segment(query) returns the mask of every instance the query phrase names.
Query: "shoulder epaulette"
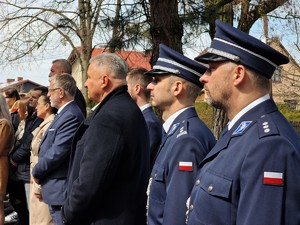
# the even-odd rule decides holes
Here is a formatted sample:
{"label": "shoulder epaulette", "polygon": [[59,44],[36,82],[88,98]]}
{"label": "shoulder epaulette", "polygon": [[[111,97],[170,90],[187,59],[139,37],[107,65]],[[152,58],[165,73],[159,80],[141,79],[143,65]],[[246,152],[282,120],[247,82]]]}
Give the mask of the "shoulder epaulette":
{"label": "shoulder epaulette", "polygon": [[176,138],[179,138],[180,136],[188,134],[188,130],[187,121],[185,120],[181,122],[179,129],[179,133]]}
{"label": "shoulder epaulette", "polygon": [[258,119],[257,123],[259,135],[260,138],[267,137],[265,136],[278,135],[279,133],[279,131],[272,118],[268,115],[264,115],[259,119]]}

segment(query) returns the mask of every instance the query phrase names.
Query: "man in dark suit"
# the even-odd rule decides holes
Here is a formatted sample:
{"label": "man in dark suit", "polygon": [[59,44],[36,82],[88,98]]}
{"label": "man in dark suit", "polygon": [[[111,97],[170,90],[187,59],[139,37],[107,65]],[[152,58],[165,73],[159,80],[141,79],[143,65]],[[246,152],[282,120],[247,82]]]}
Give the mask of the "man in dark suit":
{"label": "man in dark suit", "polygon": [[[52,62],[52,65],[50,69],[49,78],[50,78],[58,74],[62,74],[65,73],[73,75],[72,74],[72,66],[68,60],[64,59],[57,59]],[[80,90],[76,86],[76,91],[75,95],[74,100],[77,104],[85,117],[86,117],[87,113],[86,108],[86,102],[84,97]]]}
{"label": "man in dark suit", "polygon": [[62,216],[65,224],[80,225],[88,224],[123,225],[141,225],[146,224],[146,192],[149,176],[149,142],[147,125],[140,110],[128,93],[126,83],[127,65],[125,61],[116,54],[108,53],[103,53],[91,59],[85,86],[88,90],[88,98],[98,103],[92,114],[79,128],[74,138],[69,174],[67,200],[62,208]]}
{"label": "man in dark suit", "polygon": [[154,78],[147,88],[150,90],[152,104],[162,111],[163,127],[166,133],[162,141],[152,172],[152,182],[150,186],[148,221],[148,225],[180,225],[185,224],[186,202],[189,196],[195,181],[198,165],[215,144],[215,139],[212,133],[209,129],[199,118],[194,107],[194,103],[200,92],[203,86],[199,81],[199,77],[205,72],[206,68],[197,62],[188,58],[166,46],[161,43],[159,51],[159,58],[152,70],[145,74]]}
{"label": "man in dark suit", "polygon": [[43,200],[48,206],[55,225],[61,225],[62,223],[60,211],[61,207],[65,201],[66,197],[67,180],[67,176],[72,140],[75,133],[80,124],[84,120],[84,116],[74,100],[76,89],[76,83],[72,76],[68,74],[61,74],[53,77],[50,82],[48,95],[51,101],[51,106],[57,108],[58,110],[57,114],[45,134],[40,144],[39,153],[39,158],[38,162],[31,172],[36,182],[41,184],[42,190],[41,189],[42,196],[36,196],[43,199]]}
{"label": "man in dark suit", "polygon": [[288,63],[288,58],[276,50],[253,37],[217,19],[216,26],[216,34],[207,53],[195,59],[209,64],[209,69],[200,79],[208,96],[209,102],[214,106],[225,110],[229,119],[228,129],[200,165],[200,171],[191,194],[188,218],[188,225],[201,224],[219,225],[224,224],[267,225],[300,224],[300,200],[295,196],[300,196],[300,181],[299,177],[300,165],[300,138],[290,124],[278,110],[274,102],[270,97],[270,79],[278,65]]}
{"label": "man in dark suit", "polygon": [[128,88],[128,92],[132,98],[137,104],[140,108],[142,112],[148,127],[150,143],[150,158],[151,170],[154,163],[154,159],[157,153],[159,146],[161,142],[162,130],[162,126],[160,121],[156,115],[152,107],[149,103],[150,97],[150,92],[147,88],[147,86],[153,79],[149,76],[145,76],[146,69],[142,68],[134,68],[128,72],[126,79]]}

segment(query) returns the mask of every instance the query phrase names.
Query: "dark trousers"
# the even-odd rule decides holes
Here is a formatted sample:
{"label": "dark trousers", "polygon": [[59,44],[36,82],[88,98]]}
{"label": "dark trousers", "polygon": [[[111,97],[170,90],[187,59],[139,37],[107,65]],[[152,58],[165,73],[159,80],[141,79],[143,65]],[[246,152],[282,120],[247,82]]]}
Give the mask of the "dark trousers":
{"label": "dark trousers", "polygon": [[22,225],[29,225],[29,212],[27,206],[26,194],[25,190],[24,183],[23,181],[18,181],[14,179],[10,179],[9,178],[7,187],[7,191],[9,194],[9,200],[14,209],[18,214],[19,220],[19,224]]}

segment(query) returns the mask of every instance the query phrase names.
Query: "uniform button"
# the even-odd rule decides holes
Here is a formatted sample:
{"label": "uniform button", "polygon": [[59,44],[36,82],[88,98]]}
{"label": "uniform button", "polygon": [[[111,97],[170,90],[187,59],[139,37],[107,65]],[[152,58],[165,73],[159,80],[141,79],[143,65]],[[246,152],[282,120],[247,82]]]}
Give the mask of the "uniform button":
{"label": "uniform button", "polygon": [[196,186],[198,186],[200,184],[200,180],[198,180],[200,179],[196,180],[195,185]]}
{"label": "uniform button", "polygon": [[190,205],[189,210],[192,211],[193,209],[193,205]]}
{"label": "uniform button", "polygon": [[208,192],[211,192],[213,190],[213,186],[211,185],[209,186],[208,187]]}

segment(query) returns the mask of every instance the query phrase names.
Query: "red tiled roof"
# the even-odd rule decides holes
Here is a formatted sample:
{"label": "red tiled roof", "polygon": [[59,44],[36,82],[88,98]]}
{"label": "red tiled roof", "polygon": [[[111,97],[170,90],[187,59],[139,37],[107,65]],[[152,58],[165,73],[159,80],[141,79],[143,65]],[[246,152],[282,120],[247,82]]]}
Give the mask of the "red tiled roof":
{"label": "red tiled roof", "polygon": [[[115,53],[122,57],[127,63],[130,69],[131,68],[142,67],[148,70],[152,69],[151,68],[150,62],[151,54],[149,54],[145,55],[143,52],[133,51],[116,51]],[[104,52],[109,52],[108,49],[99,48],[95,48],[92,53],[92,57],[93,57],[100,54]],[[80,52],[81,52],[81,48],[77,48]]]}

